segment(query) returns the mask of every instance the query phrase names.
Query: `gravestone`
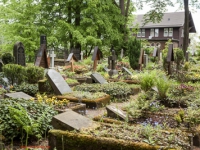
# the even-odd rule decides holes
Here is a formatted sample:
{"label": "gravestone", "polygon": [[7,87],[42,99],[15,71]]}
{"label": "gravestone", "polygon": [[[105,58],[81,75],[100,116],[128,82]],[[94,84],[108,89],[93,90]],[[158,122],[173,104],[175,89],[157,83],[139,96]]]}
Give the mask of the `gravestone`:
{"label": "gravestone", "polygon": [[83,61],[83,52],[80,53],[81,57],[81,61]]}
{"label": "gravestone", "polygon": [[122,59],[124,55],[123,49],[121,49],[120,58]]}
{"label": "gravestone", "polygon": [[172,65],[171,67],[171,62],[174,61],[174,55],[173,48],[173,44],[169,44],[167,57],[168,69],[168,75],[172,74],[172,67],[171,69]]}
{"label": "gravestone", "polygon": [[143,55],[144,57],[144,50],[142,49],[140,50],[139,63],[138,61],[139,66],[139,70],[142,70],[142,65],[144,62],[143,57],[144,59]]}
{"label": "gravestone", "polygon": [[71,63],[71,71],[74,72],[74,62],[77,62],[79,60],[75,57],[74,53],[70,53],[67,59],[68,60],[66,61]]}
{"label": "gravestone", "polygon": [[50,62],[51,66],[50,64],[51,68],[54,68],[54,58],[56,57],[56,53],[55,55],[54,50],[52,50],[50,56]]}
{"label": "gravestone", "polygon": [[78,61],[79,60],[81,59],[81,54],[80,56],[81,51],[80,48],[73,48],[69,51],[72,53],[74,53],[74,54]]}
{"label": "gravestone", "polygon": [[0,59],[0,72],[2,72],[2,68],[4,64],[3,63],[2,59]]}
{"label": "gravestone", "polygon": [[13,53],[15,60],[15,64],[21,65],[24,66],[26,65],[25,60],[25,53],[24,44],[23,46],[22,42],[16,42],[13,48]]}
{"label": "gravestone", "polygon": [[127,73],[132,76],[133,75],[132,72],[129,71],[128,68],[124,67],[122,67],[122,71],[126,72]]}
{"label": "gravestone", "polygon": [[126,121],[127,119],[127,114],[123,111],[121,109],[114,107],[116,106],[109,105],[107,107],[106,105],[107,115],[107,116],[113,118],[122,120]]}
{"label": "gravestone", "polygon": [[116,51],[112,50],[112,56],[110,56],[109,60],[110,60],[109,64],[111,64],[110,71],[107,73],[111,76],[118,74],[118,71],[116,69],[116,62],[117,58],[115,54],[115,52]]}
{"label": "gravestone", "polygon": [[145,54],[142,56],[144,57],[143,59],[144,69],[148,64],[148,56],[149,55]]}
{"label": "gravestone", "polygon": [[106,67],[105,67],[103,68],[105,72],[109,72],[111,70]]}
{"label": "gravestone", "polygon": [[89,128],[95,128],[99,126],[98,124],[94,122],[90,119],[75,112],[71,110],[66,110],[66,112],[59,114],[53,117],[52,121],[51,123],[54,129],[66,130],[73,131],[71,130],[76,130],[78,131],[83,130]]}
{"label": "gravestone", "polygon": [[55,93],[55,94],[59,95],[63,95],[63,94],[71,92],[71,89],[64,79],[61,75],[61,74],[56,71],[53,69],[49,69],[47,73],[47,77],[49,82],[53,89]]}
{"label": "gravestone", "polygon": [[98,62],[102,57],[101,54],[102,56],[102,54],[99,48],[98,47],[97,45],[94,49],[94,50],[92,58],[93,62],[94,60],[93,67],[93,71],[96,71],[96,69]]}
{"label": "gravestone", "polygon": [[103,83],[108,83],[103,77],[101,74],[97,73],[93,73],[92,72],[91,77],[96,83],[105,84]]}
{"label": "gravestone", "polygon": [[7,93],[3,96],[6,98],[20,98],[28,100],[32,98],[34,98],[29,95],[23,92],[16,92],[14,93]]}

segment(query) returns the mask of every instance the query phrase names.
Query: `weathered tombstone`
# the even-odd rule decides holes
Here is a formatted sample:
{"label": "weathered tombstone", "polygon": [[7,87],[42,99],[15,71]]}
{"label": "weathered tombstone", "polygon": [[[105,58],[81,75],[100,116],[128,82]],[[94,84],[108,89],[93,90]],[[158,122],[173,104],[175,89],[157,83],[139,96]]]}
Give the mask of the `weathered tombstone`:
{"label": "weathered tombstone", "polygon": [[63,95],[63,94],[71,92],[71,89],[64,79],[61,75],[61,74],[56,71],[53,69],[49,69],[47,73],[47,77],[49,82],[53,89],[55,93],[55,94],[59,95]]}
{"label": "weathered tombstone", "polygon": [[110,76],[112,76],[118,74],[118,71],[116,69],[116,62],[117,58],[115,54],[115,52],[116,51],[112,50],[112,57],[111,55],[109,59],[111,63],[111,67],[109,72],[108,72]]}
{"label": "weathered tombstone", "polygon": [[103,77],[101,74],[97,73],[92,73],[91,76],[92,79],[96,82],[101,84],[108,83]]}
{"label": "weathered tombstone", "polygon": [[7,98],[20,98],[28,100],[32,98],[34,98],[29,95],[23,92],[15,92],[13,93],[6,93],[4,97]]}
{"label": "weathered tombstone", "polygon": [[0,59],[0,72],[2,72],[2,68],[4,64],[3,63],[2,59]]}
{"label": "weathered tombstone", "polygon": [[98,47],[97,45],[94,49],[93,55],[92,58],[93,62],[94,60],[93,67],[93,71],[96,71],[96,69],[98,62],[101,58],[101,52]]}
{"label": "weathered tombstone", "polygon": [[168,70],[168,75],[171,75],[172,73],[171,62],[174,61],[174,55],[173,48],[173,44],[169,44],[168,52],[167,56]]}
{"label": "weathered tombstone", "polygon": [[139,70],[142,70],[142,65],[144,62],[143,57],[144,59],[143,54],[144,56],[144,50],[142,49],[140,50],[139,63],[138,61],[139,66]]}
{"label": "weathered tombstone", "polygon": [[187,50],[185,58],[188,63],[189,60],[189,52]]}
{"label": "weathered tombstone", "polygon": [[132,72],[129,71],[128,68],[124,67],[122,67],[122,71],[126,72],[127,73],[132,76],[133,75]]}
{"label": "weathered tombstone", "polygon": [[43,34],[40,38],[40,45],[41,43],[40,48],[37,54],[37,56],[35,62],[35,66],[39,66],[45,68],[49,68],[49,66],[47,56],[47,49],[46,51],[47,47],[46,36],[44,35]]}
{"label": "weathered tombstone", "polygon": [[124,55],[123,49],[121,49],[120,59],[121,58],[122,59]]}
{"label": "weathered tombstone", "polygon": [[81,61],[83,61],[83,52],[80,53],[81,57]]}
{"label": "weathered tombstone", "polygon": [[106,105],[107,115],[107,116],[113,118],[122,120],[127,121],[128,117],[127,119],[127,114],[123,111],[121,109],[117,108],[114,106],[108,105],[107,107]]}
{"label": "weathered tombstone", "polygon": [[50,62],[51,66],[50,64],[51,68],[54,68],[54,58],[56,57],[56,53],[55,55],[54,50],[52,50],[50,56]]}
{"label": "weathered tombstone", "polygon": [[24,44],[23,46],[22,42],[16,42],[13,48],[13,53],[15,60],[15,64],[21,65],[24,66],[26,65],[25,58],[25,53]]}
{"label": "weathered tombstone", "polygon": [[145,54],[142,56],[144,57],[143,59],[144,63],[143,61],[144,67],[145,68],[148,64],[148,56],[149,55]]}
{"label": "weathered tombstone", "polygon": [[80,56],[81,51],[80,48],[73,48],[69,51],[72,53],[74,53],[74,54],[78,61],[79,60],[81,59],[81,54]]}
{"label": "weathered tombstone", "polygon": [[66,61],[71,63],[71,71],[74,72],[74,62],[77,62],[79,60],[75,57],[74,53],[70,53],[67,59],[68,60]]}
{"label": "weathered tombstone", "polygon": [[71,110],[67,110],[66,112],[59,114],[53,117],[53,118],[51,123],[54,128],[54,129],[67,130],[71,131],[72,130],[76,130],[78,131],[83,130],[87,128],[95,128],[99,126],[98,124],[94,122],[90,119],[75,112]]}

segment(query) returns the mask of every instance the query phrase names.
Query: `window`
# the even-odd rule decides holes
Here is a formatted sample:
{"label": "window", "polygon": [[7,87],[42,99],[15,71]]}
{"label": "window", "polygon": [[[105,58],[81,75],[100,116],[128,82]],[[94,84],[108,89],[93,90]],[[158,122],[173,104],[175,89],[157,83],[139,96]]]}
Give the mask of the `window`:
{"label": "window", "polygon": [[164,28],[164,37],[169,37],[167,36],[172,37],[173,35],[173,28]]}
{"label": "window", "polygon": [[137,37],[145,37],[145,29],[138,29]]}
{"label": "window", "polygon": [[184,29],[182,29],[181,37],[184,37]]}
{"label": "window", "polygon": [[158,37],[159,35],[159,29],[155,29],[155,37]]}
{"label": "window", "polygon": [[154,29],[151,29],[150,32],[150,36],[153,37],[154,37]]}

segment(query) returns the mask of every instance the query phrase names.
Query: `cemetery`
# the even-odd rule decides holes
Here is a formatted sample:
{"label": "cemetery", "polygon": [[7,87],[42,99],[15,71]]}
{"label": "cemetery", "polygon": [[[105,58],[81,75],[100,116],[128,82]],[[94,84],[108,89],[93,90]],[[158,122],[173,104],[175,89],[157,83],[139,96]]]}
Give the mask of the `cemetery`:
{"label": "cemetery", "polygon": [[[0,5],[1,18],[0,43],[0,150],[200,150],[200,50],[200,37],[194,34],[189,38],[189,34],[197,32],[191,13],[181,1],[176,2],[185,9],[185,12],[164,13],[168,5],[172,5],[173,1],[157,1],[151,0],[134,2],[129,0],[109,1],[92,1],[88,0],[80,1],[30,1],[24,0],[14,1],[2,1]],[[145,15],[133,15],[133,11],[150,3],[153,9]],[[199,6],[199,1],[192,1],[194,6]]]}
{"label": "cemetery", "polygon": [[[6,64],[3,62],[1,77],[1,86],[0,90],[1,98],[0,103],[1,123],[0,142],[1,149],[5,149],[14,148],[23,149],[23,146],[45,146],[49,149],[73,149],[80,150],[85,149],[90,150],[97,149],[139,149],[143,150],[158,149],[194,149],[200,147],[200,131],[199,84],[200,76],[199,72],[198,57],[192,57],[186,62],[184,59],[182,50],[173,47],[173,44],[169,41],[166,45],[165,49],[161,51],[154,48],[150,52],[145,49],[138,50],[138,57],[136,61],[138,68],[134,70],[129,64],[129,60],[131,56],[127,57],[118,58],[114,50],[112,50],[106,59],[97,45],[94,49],[94,53],[89,57],[80,61],[76,57],[74,53],[70,53],[66,59],[66,64],[59,66],[53,63],[56,54],[52,53],[49,65],[45,40],[46,36],[41,36],[41,45],[35,60],[34,64],[25,63],[23,50],[24,50],[23,44],[19,42],[14,45],[14,49],[13,56],[21,60]],[[84,71],[79,70],[84,67]],[[81,78],[85,80],[77,80]]]}

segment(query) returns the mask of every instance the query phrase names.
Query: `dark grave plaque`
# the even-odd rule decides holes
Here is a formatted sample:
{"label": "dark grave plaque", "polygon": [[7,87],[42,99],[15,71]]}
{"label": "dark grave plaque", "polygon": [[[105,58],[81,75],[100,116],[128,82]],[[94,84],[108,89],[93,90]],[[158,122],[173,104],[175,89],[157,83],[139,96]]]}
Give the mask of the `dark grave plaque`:
{"label": "dark grave plaque", "polygon": [[101,84],[108,83],[103,77],[101,74],[97,73],[93,73],[92,75],[91,73],[91,78],[96,82]]}
{"label": "dark grave plaque", "polygon": [[91,128],[90,129],[98,127],[99,125],[90,119],[86,117],[71,110],[66,110],[66,112],[59,114],[53,117],[52,121],[51,123],[54,128],[54,129],[67,130],[71,131],[72,130],[79,130],[77,131],[83,130],[87,128]]}
{"label": "dark grave plaque", "polygon": [[[111,65],[111,68],[109,72],[108,71],[109,76],[112,76],[118,74],[118,71],[116,69],[116,62],[117,58],[115,54],[115,52],[116,51],[112,50],[112,56],[110,56],[109,60],[110,60],[109,64]],[[111,63],[110,64],[110,62],[111,62]]]}
{"label": "dark grave plaque", "polygon": [[153,53],[153,57],[158,57],[158,50],[155,46]]}
{"label": "dark grave plaque", "polygon": [[169,44],[168,52],[167,57],[167,62],[175,61],[174,60],[174,55],[173,48],[173,44]]}
{"label": "dark grave plaque", "polygon": [[122,71],[124,71],[128,73],[128,74],[132,76],[133,75],[132,72],[129,71],[126,67],[122,67]]}
{"label": "dark grave plaque", "polygon": [[30,97],[32,96],[25,94],[27,93],[20,92],[16,92],[14,93],[9,93],[5,94],[5,96],[3,97],[8,98],[20,98],[28,100],[34,97]]}
{"label": "dark grave plaque", "polygon": [[17,42],[17,44],[16,42],[13,49],[13,53],[15,60],[15,64],[21,65],[24,66],[26,65],[25,60],[25,50],[23,44],[21,42]]}
{"label": "dark grave plaque", "polygon": [[61,75],[61,74],[56,71],[53,69],[49,69],[47,73],[47,77],[49,81],[50,84],[54,90],[55,94],[59,95],[63,95],[63,94],[71,92],[71,89],[64,79]]}
{"label": "dark grave plaque", "polygon": [[97,45],[94,49],[94,52],[92,58],[93,62],[95,60],[100,60],[102,57],[102,53],[98,47]]}
{"label": "dark grave plaque", "polygon": [[67,62],[69,62],[73,60],[77,62],[79,60],[75,57],[74,53],[70,53],[67,59]]}
{"label": "dark grave plaque", "polygon": [[45,68],[49,68],[48,63],[47,55],[46,50],[46,46],[47,45],[43,44],[40,46],[40,50],[38,52],[37,57],[35,62],[35,66],[39,66]]}

